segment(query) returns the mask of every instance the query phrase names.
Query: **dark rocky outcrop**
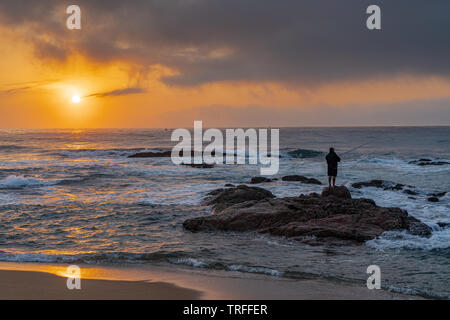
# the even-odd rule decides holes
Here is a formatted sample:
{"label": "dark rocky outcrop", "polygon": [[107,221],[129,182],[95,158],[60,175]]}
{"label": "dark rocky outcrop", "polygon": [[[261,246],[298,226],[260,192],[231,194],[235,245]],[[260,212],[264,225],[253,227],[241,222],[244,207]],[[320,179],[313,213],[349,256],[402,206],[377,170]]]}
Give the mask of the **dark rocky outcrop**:
{"label": "dark rocky outcrop", "polygon": [[324,197],[332,196],[345,199],[352,199],[350,191],[344,186],[336,186],[334,187],[325,187],[322,191],[321,195]]}
{"label": "dark rocky outcrop", "polygon": [[235,185],[227,183],[228,184],[223,185],[226,187],[235,187]]}
{"label": "dark rocky outcrop", "polygon": [[446,222],[437,222],[437,225],[442,228],[446,228],[450,227],[450,223]]}
{"label": "dark rocky outcrop", "polygon": [[446,192],[436,192],[438,193],[433,193],[429,196],[437,197],[439,198],[444,196],[448,193]]}
{"label": "dark rocky outcrop", "polygon": [[167,157],[171,157],[171,151],[163,151],[159,152],[141,152],[128,156],[128,158],[150,158]]}
{"label": "dark rocky outcrop", "polygon": [[408,189],[406,189],[403,191],[405,194],[412,195],[418,195],[418,192]]}
{"label": "dark rocky outcrop", "polygon": [[320,185],[322,184],[319,180],[298,175],[289,175],[291,176],[286,176],[282,177],[282,181],[297,181],[308,184],[315,184]]}
{"label": "dark rocky outcrop", "polygon": [[429,197],[427,200],[430,202],[439,202],[439,198],[435,197]]}
{"label": "dark rocky outcrop", "polygon": [[240,185],[234,188],[220,189],[214,190],[208,193],[205,200],[204,199],[204,204],[213,206],[214,211],[220,212],[229,207],[235,204],[255,200],[260,200],[268,198],[274,198],[275,196],[269,191],[262,188],[256,187],[251,187],[244,185]]}
{"label": "dark rocky outcrop", "polygon": [[189,166],[193,168],[201,168],[203,169],[208,168],[212,168],[215,166],[212,164],[208,164],[204,163],[198,164],[184,164],[184,163],[181,165],[188,166]]}
{"label": "dark rocky outcrop", "polygon": [[214,205],[217,213],[213,215],[186,220],[182,225],[187,229],[194,232],[201,231],[221,230],[226,231],[253,231],[294,238],[300,240],[313,236],[320,240],[327,241],[361,242],[376,238],[386,231],[393,230],[407,230],[413,234],[426,237],[431,235],[431,228],[414,218],[408,215],[407,211],[397,208],[378,207],[372,199],[351,199],[333,196],[321,196],[317,194],[303,195],[297,197],[275,198],[269,191],[259,188],[240,186],[232,189],[221,189],[211,192],[208,203]]}
{"label": "dark rocky outcrop", "polygon": [[[377,179],[369,181],[352,183],[352,187],[358,189],[359,189],[363,187],[372,187],[381,188],[385,190],[402,190],[405,186],[404,184],[394,183],[389,181],[379,180],[375,180]],[[411,187],[413,186],[409,186],[407,187]]]}
{"label": "dark rocky outcrop", "polygon": [[410,164],[415,164],[419,166],[433,166],[431,165],[437,166],[442,165],[446,165],[450,164],[450,162],[444,161],[434,161],[430,159],[420,159],[411,161],[407,162]]}
{"label": "dark rocky outcrop", "polygon": [[250,183],[253,184],[265,183],[274,181],[275,180],[268,178],[259,176],[257,177],[252,177]]}
{"label": "dark rocky outcrop", "polygon": [[[424,192],[420,191],[416,191],[417,189],[413,186],[396,183],[390,181],[380,180],[372,180],[370,181],[353,183],[352,186],[354,188],[359,189],[363,187],[373,187],[380,188],[384,190],[389,190],[396,191],[403,190],[403,194],[404,193],[411,196],[424,195]],[[432,202],[438,202],[440,197],[446,196],[447,192],[437,192],[435,193],[429,193],[428,196],[427,201]],[[408,197],[411,199],[417,199],[412,197]]]}

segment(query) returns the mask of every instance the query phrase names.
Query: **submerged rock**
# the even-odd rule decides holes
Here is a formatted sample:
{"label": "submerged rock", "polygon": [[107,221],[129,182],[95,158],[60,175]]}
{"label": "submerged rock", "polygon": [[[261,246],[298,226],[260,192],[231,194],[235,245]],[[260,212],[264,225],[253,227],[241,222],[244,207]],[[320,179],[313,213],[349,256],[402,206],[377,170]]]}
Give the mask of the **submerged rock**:
{"label": "submerged rock", "polygon": [[445,165],[450,164],[450,162],[444,161],[434,161],[430,159],[419,159],[417,160],[410,161],[407,163],[411,164],[415,164],[419,166],[428,166],[435,165],[433,166]]}
{"label": "submerged rock", "polygon": [[282,181],[297,181],[308,184],[315,184],[320,185],[322,184],[319,180],[298,175],[289,175],[291,176],[286,176],[282,177]]}
{"label": "submerged rock", "polygon": [[303,195],[297,197],[275,198],[269,191],[259,188],[240,186],[233,189],[221,189],[213,191],[209,203],[214,205],[217,213],[213,215],[186,220],[182,225],[187,229],[194,232],[201,231],[221,230],[226,231],[253,231],[294,238],[299,240],[309,236],[313,236],[325,241],[338,239],[353,242],[361,242],[376,238],[386,231],[395,230],[407,230],[413,234],[427,237],[431,235],[431,228],[417,219],[408,215],[407,211],[397,208],[378,207],[372,199],[350,199],[342,197],[328,196],[321,196],[317,194]]}
{"label": "submerged rock", "polygon": [[408,189],[407,189],[403,191],[405,194],[412,195],[418,195],[418,192]]}
{"label": "submerged rock", "polygon": [[160,152],[141,152],[128,156],[128,158],[147,158],[166,157],[171,157],[171,151],[164,151]]}
{"label": "submerged rock", "polygon": [[388,181],[380,180],[374,179],[376,180],[372,180],[363,182],[357,182],[352,184],[353,189],[354,188],[359,189],[363,187],[371,187],[382,188],[385,190],[401,190],[406,186],[403,184],[395,183]]}
{"label": "submerged rock", "polygon": [[447,193],[448,192],[439,192],[431,194],[431,196],[440,198],[441,197],[445,196]]}
{"label": "submerged rock", "polygon": [[427,200],[430,202],[439,202],[439,199],[436,197],[429,197]]}
{"label": "submerged rock", "polygon": [[256,184],[263,183],[272,182],[273,180],[269,178],[259,176],[257,177],[252,177],[250,183],[252,184]]}
{"label": "submerged rock", "polygon": [[212,164],[208,164],[204,163],[198,164],[186,164],[182,163],[182,165],[187,166],[189,166],[193,168],[212,168],[215,166]]}
{"label": "submerged rock", "polygon": [[334,196],[339,198],[348,199],[352,199],[350,191],[344,186],[336,186],[334,187],[325,187],[322,191],[321,195],[323,196],[321,197]]}
{"label": "submerged rock", "polygon": [[446,228],[450,226],[450,223],[448,222],[437,222],[437,225],[442,228]]}

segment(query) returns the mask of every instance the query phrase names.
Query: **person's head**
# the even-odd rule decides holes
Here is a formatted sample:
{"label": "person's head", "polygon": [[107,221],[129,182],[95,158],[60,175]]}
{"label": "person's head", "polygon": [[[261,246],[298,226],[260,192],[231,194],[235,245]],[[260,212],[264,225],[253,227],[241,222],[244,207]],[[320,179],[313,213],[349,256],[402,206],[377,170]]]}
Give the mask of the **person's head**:
{"label": "person's head", "polygon": [[329,150],[330,153],[334,153],[335,152],[333,147],[332,146]]}

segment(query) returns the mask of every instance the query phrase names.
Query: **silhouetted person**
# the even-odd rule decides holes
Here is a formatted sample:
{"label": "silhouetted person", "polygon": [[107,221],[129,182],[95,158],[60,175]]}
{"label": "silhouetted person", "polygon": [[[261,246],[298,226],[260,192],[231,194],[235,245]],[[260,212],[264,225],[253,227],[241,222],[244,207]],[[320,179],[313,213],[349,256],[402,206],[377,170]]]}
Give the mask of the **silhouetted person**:
{"label": "silhouetted person", "polygon": [[331,189],[331,180],[333,183],[333,187],[335,187],[335,183],[338,169],[338,164],[341,160],[339,156],[335,153],[334,148],[330,148],[329,153],[326,157],[326,159],[328,166],[328,176],[329,186]]}

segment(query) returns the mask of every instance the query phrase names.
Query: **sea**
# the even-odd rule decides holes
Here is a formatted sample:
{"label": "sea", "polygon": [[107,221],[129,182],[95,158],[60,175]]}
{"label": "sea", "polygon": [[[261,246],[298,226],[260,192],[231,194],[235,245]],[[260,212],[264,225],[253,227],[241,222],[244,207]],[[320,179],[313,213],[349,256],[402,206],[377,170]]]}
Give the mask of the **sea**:
{"label": "sea", "polygon": [[[432,228],[432,237],[423,238],[400,231],[386,232],[376,239],[368,241],[361,245],[309,244],[285,238],[250,232],[223,232],[191,233],[182,227],[183,220],[213,214],[208,206],[202,205],[202,200],[208,192],[228,184],[248,184],[251,178],[260,175],[260,165],[217,165],[213,168],[196,168],[173,164],[170,158],[127,158],[134,153],[171,150],[176,143],[171,141],[172,129],[122,129],[0,130],[0,261],[19,262],[136,266],[168,266],[205,272],[231,272],[242,277],[256,273],[272,278],[309,279],[326,279],[366,285],[368,265],[380,266],[382,289],[433,298],[450,299],[450,180],[450,126],[433,127],[280,128],[280,169],[275,178],[296,174],[318,179],[327,185],[325,155],[330,146],[342,157],[336,184],[348,186],[354,198],[371,198],[380,206],[400,207]],[[258,185],[281,197],[320,192],[323,186],[279,181]],[[407,194],[400,190],[386,190],[372,187],[352,188],[351,183],[376,179],[408,185],[417,195]],[[421,166],[411,162],[420,159],[441,161],[442,165]],[[436,202],[427,201],[431,193],[448,192]]]}

